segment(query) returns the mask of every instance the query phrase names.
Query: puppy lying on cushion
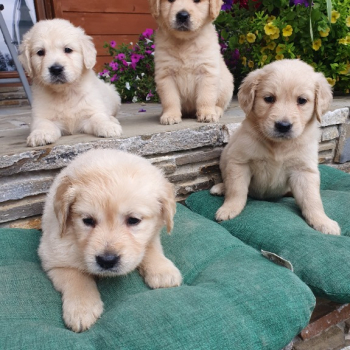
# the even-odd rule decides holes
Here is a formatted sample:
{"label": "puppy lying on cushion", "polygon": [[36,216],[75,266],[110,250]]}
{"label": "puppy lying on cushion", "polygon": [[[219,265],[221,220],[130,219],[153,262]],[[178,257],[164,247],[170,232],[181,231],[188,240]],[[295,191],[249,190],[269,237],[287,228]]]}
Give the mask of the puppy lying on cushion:
{"label": "puppy lying on cushion", "polygon": [[33,98],[31,132],[27,140],[27,145],[33,147],[53,143],[59,139],[62,134],[85,133],[103,137],[119,137],[122,132],[121,126],[115,117],[120,107],[121,101],[119,95],[112,85],[99,80],[92,69],[96,62],[96,50],[90,37],[86,35],[82,29],[74,26],[68,21],[61,19],[54,19],[37,22],[25,35],[20,48],[21,53],[19,57],[27,73],[33,80],[32,88]]}
{"label": "puppy lying on cushion", "polygon": [[156,36],[155,45],[155,79],[158,93],[160,97],[163,110],[160,120],[161,124],[173,124],[180,123],[182,114],[196,114],[199,122],[217,122],[231,101],[233,90],[233,78],[226,66],[220,51],[217,33],[212,22],[219,14],[222,2],[221,0],[149,0],[151,11],[159,26]]}
{"label": "puppy lying on cushion", "polygon": [[326,234],[340,235],[340,226],[325,215],[320,195],[320,178],[318,168],[318,141],[319,131],[317,123],[328,107],[332,99],[331,88],[323,74],[314,72],[312,67],[299,60],[281,60],[270,64],[249,74],[242,83],[238,96],[239,103],[246,114],[246,118],[239,129],[232,136],[221,157],[220,166],[224,183],[215,185],[211,190],[211,194],[225,194],[225,202],[215,215],[218,221],[231,219],[240,214],[246,204],[247,195],[260,199],[279,197],[291,192],[300,208],[304,217],[310,226]]}
{"label": "puppy lying on cushion", "polygon": [[182,279],[181,274],[174,264],[164,256],[160,239],[160,230],[166,224],[168,232],[172,231],[174,214],[176,209],[173,187],[164,177],[159,169],[155,167],[147,160],[138,156],[115,150],[91,150],[72,161],[56,178],[50,190],[46,200],[42,222],[43,235],[39,247],[39,254],[44,269],[52,281],[55,289],[62,293],[63,309],[63,318],[66,325],[74,331],[81,332],[92,326],[103,312],[103,304],[93,276],[111,276],[124,275],[137,268],[147,284],[152,288],[162,288],[180,286]]}

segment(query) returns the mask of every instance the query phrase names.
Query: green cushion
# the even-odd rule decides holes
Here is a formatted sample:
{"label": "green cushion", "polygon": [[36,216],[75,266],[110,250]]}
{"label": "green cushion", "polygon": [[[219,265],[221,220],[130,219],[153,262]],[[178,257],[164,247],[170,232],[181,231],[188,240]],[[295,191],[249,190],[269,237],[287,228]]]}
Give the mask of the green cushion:
{"label": "green cushion", "polygon": [[[262,249],[272,252],[291,262],[295,272],[313,291],[318,296],[326,297],[337,302],[346,303],[350,302],[350,238],[344,236],[350,236],[350,175],[327,166],[320,166],[322,188],[321,194],[325,210],[328,216],[338,222],[342,230],[342,237],[323,234],[309,227],[301,215],[300,211],[293,198],[284,198],[276,200],[264,201],[249,199],[247,205],[241,214],[232,220],[224,221],[219,224],[224,227],[233,235],[249,245],[260,251]],[[217,209],[222,205],[224,198],[213,196],[207,191],[203,191],[191,195],[185,202],[190,209],[214,221]]]}
{"label": "green cushion", "polygon": [[36,252],[41,232],[33,230],[0,229],[0,296],[1,300],[0,315],[0,348],[8,350],[65,349],[171,349],[281,349],[307,324],[315,302],[314,296],[308,287],[288,269],[275,265],[253,249],[232,236],[220,226],[190,211],[182,205],[178,205],[175,220],[175,228],[171,236],[161,234],[166,256],[173,260],[183,273],[184,284],[177,288],[150,290],[137,272],[121,277],[101,279],[98,284],[105,307],[103,315],[91,329],[81,334],[77,334],[65,328],[61,316],[61,297],[42,270]]}

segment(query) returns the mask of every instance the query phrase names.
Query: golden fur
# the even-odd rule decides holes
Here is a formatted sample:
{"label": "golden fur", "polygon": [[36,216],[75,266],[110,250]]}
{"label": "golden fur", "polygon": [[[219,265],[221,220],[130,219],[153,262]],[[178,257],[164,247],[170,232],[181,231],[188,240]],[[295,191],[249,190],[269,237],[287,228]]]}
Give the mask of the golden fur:
{"label": "golden fur", "polygon": [[[198,122],[217,122],[231,101],[233,90],[233,78],[226,66],[220,51],[217,34],[212,22],[218,15],[221,7],[222,0],[202,0],[196,4],[193,0],[176,0],[172,2],[165,0],[149,0],[151,11],[159,26],[155,41],[155,79],[158,93],[161,100],[163,111],[160,120],[161,124],[173,124],[181,122],[182,115],[196,114]],[[188,14],[188,20],[184,23],[178,23],[177,18],[182,11]]]}
{"label": "golden fur", "polygon": [[[121,127],[115,117],[121,105],[119,94],[115,90],[113,86],[98,79],[92,69],[96,61],[96,51],[91,38],[85,34],[81,28],[75,27],[68,21],[61,19],[39,21],[24,35],[23,42],[20,47],[20,59],[28,75],[33,78],[32,92],[33,98],[31,132],[27,140],[27,145],[33,147],[56,142],[62,134],[85,133],[103,137],[117,137],[121,135]],[[56,69],[62,69],[61,73]]]}
{"label": "golden fur", "polygon": [[169,233],[172,229],[176,207],[173,186],[166,180],[161,171],[144,158],[116,150],[91,150],[72,161],[56,178],[50,190],[46,200],[42,222],[43,233],[39,248],[39,255],[42,261],[42,265],[58,291],[62,293],[63,309],[63,318],[66,325],[74,331],[81,332],[93,325],[103,312],[103,305],[93,275],[108,276],[124,275],[137,268],[147,284],[152,288],[172,287],[180,285],[182,280],[181,274],[172,262],[164,256],[160,239],[160,230],[166,224]]}
{"label": "golden fur", "polygon": [[340,235],[339,225],[325,215],[320,195],[320,178],[318,168],[318,139],[319,131],[316,118],[320,121],[322,114],[327,110],[332,98],[331,88],[324,76],[320,73],[315,73],[312,67],[299,60],[282,60],[270,64],[249,74],[241,85],[238,96],[240,105],[246,114],[246,118],[239,129],[233,134],[221,157],[220,166],[224,183],[215,185],[211,190],[212,194],[225,194],[225,202],[215,215],[218,221],[231,219],[239,215],[245,206],[248,194],[253,197],[262,199],[283,196],[291,191],[308,224],[317,230],[327,234]]}

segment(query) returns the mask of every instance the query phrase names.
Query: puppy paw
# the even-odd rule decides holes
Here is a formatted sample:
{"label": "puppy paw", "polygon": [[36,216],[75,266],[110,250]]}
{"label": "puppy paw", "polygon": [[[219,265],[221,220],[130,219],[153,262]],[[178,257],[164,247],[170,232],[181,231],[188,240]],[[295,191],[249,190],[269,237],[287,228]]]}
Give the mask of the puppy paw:
{"label": "puppy paw", "polygon": [[335,221],[327,217],[326,217],[321,220],[317,220],[317,222],[309,224],[314,228],[314,229],[321,232],[325,234],[338,235],[342,234],[341,233],[341,230],[338,223]]}
{"label": "puppy paw", "polygon": [[113,137],[118,137],[122,135],[122,129],[118,121],[116,119],[116,122],[105,122],[98,126],[96,132],[96,136],[108,138]]}
{"label": "puppy paw", "polygon": [[181,123],[182,119],[181,120],[181,115],[175,115],[164,113],[160,118],[160,123],[164,125],[171,125]]}
{"label": "puppy paw", "polygon": [[146,284],[153,289],[162,288],[166,288],[180,286],[182,282],[182,275],[178,269],[170,260],[165,258],[157,265],[142,271],[141,273],[144,277]]}
{"label": "puppy paw", "polygon": [[216,114],[215,112],[207,111],[198,111],[197,114],[197,121],[200,122],[207,123],[214,122],[218,122],[220,118],[220,115]]}
{"label": "puppy paw", "polygon": [[53,132],[37,129],[38,130],[33,130],[30,134],[27,139],[27,146],[31,147],[42,146],[48,144],[50,144],[56,142],[59,138],[61,136],[59,132]]}
{"label": "puppy paw", "polygon": [[101,315],[103,311],[103,303],[99,297],[92,298],[90,297],[84,299],[82,295],[80,298],[75,298],[71,299],[65,298],[63,301],[63,318],[65,323],[67,327],[71,329],[75,332],[82,332],[90,328],[98,319]]}
{"label": "puppy paw", "polygon": [[220,196],[224,195],[225,192],[224,183],[220,183],[215,185],[210,189],[210,193],[213,195],[217,195]]}
{"label": "puppy paw", "polygon": [[219,221],[224,221],[232,219],[240,214],[240,211],[237,211],[235,207],[226,205],[225,204],[219,208],[216,213],[216,220]]}

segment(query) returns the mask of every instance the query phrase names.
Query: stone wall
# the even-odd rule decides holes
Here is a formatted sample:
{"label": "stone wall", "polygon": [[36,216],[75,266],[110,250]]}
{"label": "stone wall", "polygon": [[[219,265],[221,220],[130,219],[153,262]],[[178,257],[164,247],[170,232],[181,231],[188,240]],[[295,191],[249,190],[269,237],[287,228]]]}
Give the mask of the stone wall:
{"label": "stone wall", "polygon": [[[34,149],[29,149],[24,152],[0,156],[0,226],[15,227],[38,227],[46,194],[56,174],[80,153],[92,148],[114,148],[124,150],[147,157],[154,164],[162,169],[170,181],[175,184],[178,201],[183,200],[191,193],[198,190],[207,189],[220,180],[219,161],[220,155],[230,136],[240,123],[229,123],[227,124],[199,124],[195,129],[185,129],[131,137],[120,139],[99,139],[94,141],[65,145],[54,145],[46,148]],[[321,125],[322,132],[320,136],[319,161],[344,170],[350,172],[350,161],[342,164],[334,163],[334,159],[343,159],[347,152],[346,141],[350,136],[347,132],[349,123],[349,108],[345,107],[328,113],[324,115]],[[339,142],[340,137],[343,141]]]}

